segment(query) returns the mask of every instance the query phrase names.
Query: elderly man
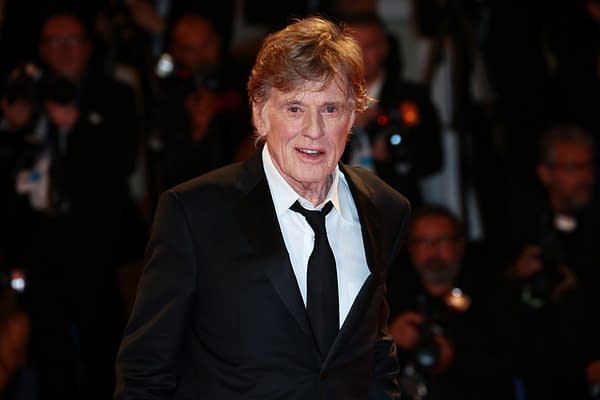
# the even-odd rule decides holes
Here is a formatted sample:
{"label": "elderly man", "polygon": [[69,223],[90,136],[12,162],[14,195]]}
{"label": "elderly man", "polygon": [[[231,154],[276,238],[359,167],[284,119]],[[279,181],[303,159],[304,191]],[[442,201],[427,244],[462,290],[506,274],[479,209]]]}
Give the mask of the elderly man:
{"label": "elderly man", "polygon": [[385,300],[386,272],[399,251],[410,208],[406,199],[367,170],[345,166],[339,162],[356,116],[367,108],[363,64],[360,49],[347,30],[324,19],[314,17],[297,21],[267,37],[259,53],[248,83],[254,125],[260,141],[267,142],[244,163],[228,166],[194,179],[165,192],[159,202],[137,299],[118,354],[116,399],[178,399],[199,397],[207,399],[398,399],[396,348],[387,330],[388,308]]}

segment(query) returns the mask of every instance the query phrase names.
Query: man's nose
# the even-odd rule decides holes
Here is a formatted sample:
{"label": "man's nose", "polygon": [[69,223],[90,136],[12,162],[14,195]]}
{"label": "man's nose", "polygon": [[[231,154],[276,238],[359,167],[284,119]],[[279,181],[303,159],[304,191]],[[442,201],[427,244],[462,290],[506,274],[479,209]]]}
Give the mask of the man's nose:
{"label": "man's nose", "polygon": [[315,139],[320,137],[324,135],[324,124],[322,116],[319,112],[309,112],[306,118],[306,125],[304,131],[304,135]]}

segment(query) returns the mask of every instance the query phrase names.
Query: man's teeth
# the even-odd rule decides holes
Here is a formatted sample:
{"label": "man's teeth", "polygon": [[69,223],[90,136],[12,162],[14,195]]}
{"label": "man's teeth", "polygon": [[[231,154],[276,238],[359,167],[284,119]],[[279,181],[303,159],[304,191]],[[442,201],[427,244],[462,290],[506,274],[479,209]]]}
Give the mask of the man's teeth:
{"label": "man's teeth", "polygon": [[300,149],[301,152],[308,154],[318,154],[319,152],[315,150],[304,149]]}

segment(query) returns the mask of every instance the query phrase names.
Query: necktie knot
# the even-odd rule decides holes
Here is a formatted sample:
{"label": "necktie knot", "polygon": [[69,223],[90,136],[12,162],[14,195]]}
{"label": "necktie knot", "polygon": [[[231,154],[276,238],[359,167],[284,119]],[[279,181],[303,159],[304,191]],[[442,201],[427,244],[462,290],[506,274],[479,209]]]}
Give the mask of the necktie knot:
{"label": "necktie knot", "polygon": [[313,230],[315,234],[326,234],[326,230],[325,219],[326,215],[330,212],[333,206],[331,201],[327,202],[324,207],[320,210],[309,210],[301,206],[297,200],[290,208],[295,211],[303,215]]}

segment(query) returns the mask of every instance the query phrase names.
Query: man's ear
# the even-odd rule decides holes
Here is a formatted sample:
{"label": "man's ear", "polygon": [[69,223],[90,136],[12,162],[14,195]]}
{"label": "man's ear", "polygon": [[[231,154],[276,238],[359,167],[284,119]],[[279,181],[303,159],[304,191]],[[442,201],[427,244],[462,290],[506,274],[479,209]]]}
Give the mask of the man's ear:
{"label": "man's ear", "polygon": [[265,108],[265,104],[258,104],[254,102],[252,104],[252,119],[255,129],[257,133],[260,137],[266,137],[268,130],[268,125],[266,121],[263,116],[263,113]]}

